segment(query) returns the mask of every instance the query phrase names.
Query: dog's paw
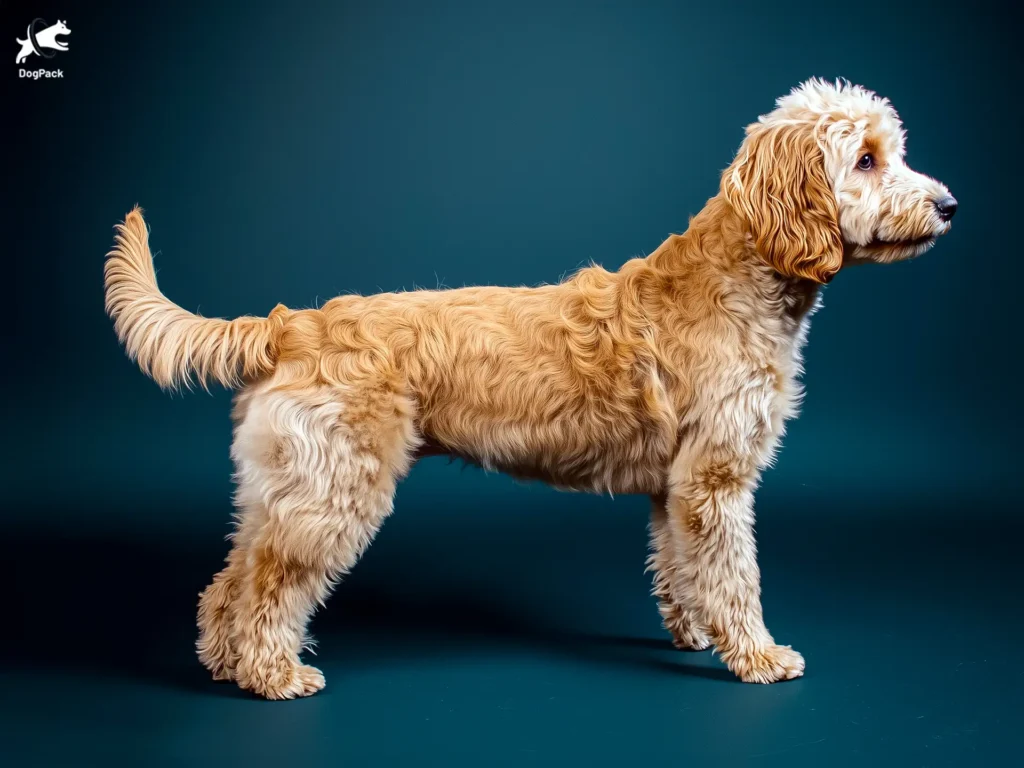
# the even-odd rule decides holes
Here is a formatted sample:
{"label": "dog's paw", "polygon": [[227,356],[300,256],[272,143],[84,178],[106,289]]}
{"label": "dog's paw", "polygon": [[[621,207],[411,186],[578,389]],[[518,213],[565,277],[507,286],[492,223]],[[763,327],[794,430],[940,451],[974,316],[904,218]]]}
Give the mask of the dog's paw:
{"label": "dog's paw", "polygon": [[703,630],[693,619],[691,613],[674,603],[663,600],[659,605],[659,611],[662,617],[664,627],[672,634],[673,644],[678,650],[695,651],[703,651],[711,646],[711,640]]}
{"label": "dog's paw", "polygon": [[303,697],[310,696],[325,688],[326,682],[323,673],[318,669],[312,666],[306,665],[301,665],[296,670],[293,680],[293,684],[289,691],[294,691],[294,696],[287,696],[284,698]]}
{"label": "dog's paw", "polygon": [[805,663],[803,656],[789,646],[771,645],[755,653],[735,659],[729,666],[744,682],[764,684],[793,679],[804,675]]}
{"label": "dog's paw", "polygon": [[198,659],[211,674],[214,681],[230,681],[235,678],[234,667],[236,659],[229,641],[226,637],[214,638],[205,633],[197,643]]}
{"label": "dog's paw", "polygon": [[237,661],[237,657],[233,650],[230,640],[225,635],[212,632],[204,632],[196,644],[199,660],[210,673],[215,681],[232,681],[235,677],[234,667]]}
{"label": "dog's paw", "polygon": [[232,668],[224,665],[209,669],[213,680],[218,682],[229,681],[234,681],[234,672]]}
{"label": "dog's paw", "polygon": [[676,649],[686,651],[702,651],[708,649],[711,645],[711,639],[702,631],[695,628],[688,628],[682,631],[671,630],[673,641],[673,645]]}
{"label": "dog's paw", "polygon": [[269,669],[261,669],[255,670],[244,677],[239,676],[237,683],[243,688],[259,696],[272,700],[285,700],[310,696],[323,689],[326,683],[322,672],[314,667],[300,664],[282,662]]}

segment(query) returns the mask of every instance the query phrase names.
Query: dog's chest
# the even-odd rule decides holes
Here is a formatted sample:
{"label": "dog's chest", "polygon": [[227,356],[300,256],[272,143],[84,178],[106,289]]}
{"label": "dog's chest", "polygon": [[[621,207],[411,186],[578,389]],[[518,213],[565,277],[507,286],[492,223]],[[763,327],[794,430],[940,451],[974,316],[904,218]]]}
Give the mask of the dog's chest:
{"label": "dog's chest", "polygon": [[672,357],[681,363],[664,377],[670,384],[666,395],[677,407],[680,440],[676,452],[696,456],[708,451],[732,453],[759,470],[770,463],[788,420],[797,415],[802,394],[799,377],[802,371],[802,352],[809,327],[809,319],[817,304],[816,294],[808,298],[798,295],[791,305],[773,303],[774,314],[765,309],[755,324],[737,317],[729,343],[701,344],[699,334],[691,334]]}

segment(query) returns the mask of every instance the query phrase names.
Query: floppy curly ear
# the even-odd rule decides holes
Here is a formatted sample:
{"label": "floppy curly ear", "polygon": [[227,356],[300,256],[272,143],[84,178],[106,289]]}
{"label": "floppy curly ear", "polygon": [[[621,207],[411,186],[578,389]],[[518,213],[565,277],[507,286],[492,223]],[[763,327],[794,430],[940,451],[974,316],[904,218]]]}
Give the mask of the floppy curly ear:
{"label": "floppy curly ear", "polygon": [[736,158],[722,176],[721,194],[750,227],[759,253],[778,272],[789,277],[809,279],[819,283],[828,283],[841,268],[843,253],[843,244],[838,222],[838,205],[827,178],[822,151],[815,139],[813,123],[789,123],[778,125],[757,123],[747,128],[747,136]]}

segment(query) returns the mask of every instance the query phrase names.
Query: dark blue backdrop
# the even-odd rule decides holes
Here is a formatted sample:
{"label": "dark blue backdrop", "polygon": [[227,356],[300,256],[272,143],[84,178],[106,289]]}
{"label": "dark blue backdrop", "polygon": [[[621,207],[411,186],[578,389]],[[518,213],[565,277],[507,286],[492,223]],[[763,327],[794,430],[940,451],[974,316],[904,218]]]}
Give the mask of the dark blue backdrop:
{"label": "dark blue backdrop", "polygon": [[[327,756],[528,761],[589,754],[596,761],[684,751],[720,759],[770,755],[834,764],[838,754],[963,755],[1008,744],[1005,722],[1021,705],[998,697],[1007,679],[982,663],[1015,653],[1020,572],[1011,548],[1020,491],[1017,300],[1021,101],[1019,29],[992,4],[861,2],[854,6],[791,2],[472,2],[41,4],[3,7],[3,35],[20,38],[33,17],[68,21],[70,49],[44,64],[64,69],[63,80],[30,82],[7,73],[4,209],[5,287],[3,526],[18,632],[4,640],[12,668],[30,665],[32,703],[20,710],[24,741],[54,704],[94,690],[112,728],[129,701],[141,750],[159,743],[170,759],[217,735],[257,754],[298,743]],[[162,289],[183,306],[221,317],[310,305],[339,293],[422,287],[553,282],[592,259],[610,268],[653,249],[703,206],[751,122],[792,86],[812,75],[849,78],[891,98],[907,125],[910,164],[945,181],[961,203],[953,232],[918,262],[845,272],[827,289],[807,347],[806,403],[759,495],[767,619],[776,636],[808,655],[808,679],[773,690],[731,685],[708,655],[681,658],[664,648],[642,570],[647,499],[569,496],[432,460],[419,465],[399,491],[396,515],[321,622],[328,693],[296,706],[323,719],[220,695],[190,657],[193,598],[217,567],[230,510],[228,395],[166,397],[123,356],[103,312],[101,272],[113,225],[136,201],[147,209]],[[225,719],[224,729],[180,735],[156,723],[191,706]],[[274,743],[256,745],[237,733],[249,705]],[[88,748],[110,748],[102,729],[83,729]],[[81,725],[82,712],[68,704],[57,723]]]}

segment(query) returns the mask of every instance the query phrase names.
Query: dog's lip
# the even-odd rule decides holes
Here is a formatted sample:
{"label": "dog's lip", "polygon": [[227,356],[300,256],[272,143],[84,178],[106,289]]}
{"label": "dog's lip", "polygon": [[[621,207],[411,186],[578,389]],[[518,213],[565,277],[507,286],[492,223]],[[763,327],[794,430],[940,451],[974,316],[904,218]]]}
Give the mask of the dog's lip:
{"label": "dog's lip", "polygon": [[866,246],[872,248],[901,247],[912,247],[929,244],[935,241],[937,237],[934,233],[920,237],[894,241],[877,238],[873,238]]}

